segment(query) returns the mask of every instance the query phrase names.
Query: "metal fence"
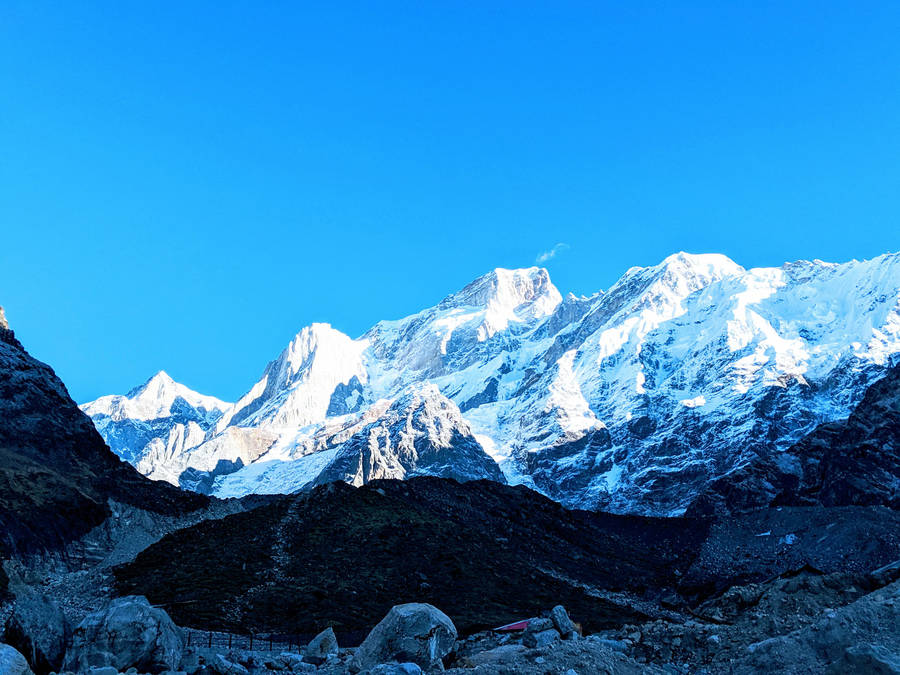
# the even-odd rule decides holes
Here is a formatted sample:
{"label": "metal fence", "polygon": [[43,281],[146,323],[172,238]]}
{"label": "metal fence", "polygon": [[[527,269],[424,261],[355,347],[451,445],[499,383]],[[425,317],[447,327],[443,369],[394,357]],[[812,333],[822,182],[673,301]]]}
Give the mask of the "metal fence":
{"label": "metal fence", "polygon": [[248,635],[244,635],[189,629],[185,629],[186,646],[191,647],[216,648],[224,650],[238,649],[251,651],[284,652],[296,652],[304,648],[311,638],[306,636]]}
{"label": "metal fence", "polygon": [[[316,635],[315,633],[288,634],[273,633],[257,634],[242,634],[184,628],[186,645],[190,647],[213,648],[219,649],[224,651],[234,649],[279,653],[284,652],[301,652]],[[366,631],[337,631],[336,636],[341,646],[358,646],[366,636]]]}

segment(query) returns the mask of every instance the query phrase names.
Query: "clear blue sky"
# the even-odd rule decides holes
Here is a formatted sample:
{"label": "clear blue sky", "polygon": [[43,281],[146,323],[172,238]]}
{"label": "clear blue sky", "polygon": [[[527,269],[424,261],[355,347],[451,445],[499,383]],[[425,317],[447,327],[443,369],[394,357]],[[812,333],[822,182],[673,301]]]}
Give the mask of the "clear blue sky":
{"label": "clear blue sky", "polygon": [[379,319],[404,316],[431,304],[490,268],[527,266],[560,241],[569,246],[546,263],[560,290],[586,293],[607,287],[629,266],[655,263],[674,251],[723,252],[747,267],[803,258],[843,261],[900,249],[900,2],[588,2],[260,3],[42,2],[7,0],[0,9],[0,301],[26,347],[56,368],[78,401],[128,389],[161,368],[199,391],[234,400],[297,331],[311,321],[327,321],[355,337]]}

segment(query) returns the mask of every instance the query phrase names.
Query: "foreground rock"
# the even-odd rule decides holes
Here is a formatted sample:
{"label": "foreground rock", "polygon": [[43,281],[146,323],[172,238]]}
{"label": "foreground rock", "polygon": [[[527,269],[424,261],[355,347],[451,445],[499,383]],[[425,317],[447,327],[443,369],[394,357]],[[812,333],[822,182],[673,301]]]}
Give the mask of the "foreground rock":
{"label": "foreground rock", "polygon": [[320,665],[328,660],[329,656],[336,655],[339,650],[337,639],[332,628],[328,627],[314,638],[307,646],[303,660],[308,663],[316,665]]}
{"label": "foreground rock", "polygon": [[433,606],[425,603],[409,603],[393,607],[385,617],[369,634],[357,651],[350,664],[350,672],[357,672],[390,662],[407,662],[416,664],[425,670],[442,669],[442,659],[453,649],[458,633],[452,621],[442,612]]}
{"label": "foreground rock", "polygon": [[0,675],[33,675],[24,656],[11,646],[4,644],[0,644]]}
{"label": "foreground rock", "polygon": [[71,627],[59,606],[45,597],[35,594],[29,594],[17,600],[12,613],[6,623],[3,640],[23,654],[33,670],[40,675],[59,670],[62,664],[68,642],[71,636]]}
{"label": "foreground rock", "polygon": [[165,611],[151,606],[143,596],[126,596],[112,601],[105,609],[88,615],[74,631],[71,646],[66,654],[64,670],[83,672],[93,667],[113,667],[122,672],[132,667],[143,673],[158,673],[168,670],[176,671],[181,659],[184,646],[182,635]]}

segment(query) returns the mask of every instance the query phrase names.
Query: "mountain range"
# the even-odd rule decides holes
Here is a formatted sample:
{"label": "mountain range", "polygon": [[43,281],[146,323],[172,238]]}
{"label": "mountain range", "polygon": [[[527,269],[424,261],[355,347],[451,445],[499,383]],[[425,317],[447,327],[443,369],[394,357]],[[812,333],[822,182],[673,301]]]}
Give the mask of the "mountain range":
{"label": "mountain range", "polygon": [[731,508],[739,501],[711,498],[743,475],[765,476],[768,485],[810,473],[792,449],[812,433],[851,415],[873,384],[888,374],[900,351],[900,253],[840,264],[804,260],[773,268],[746,269],[722,255],[677,253],[655,266],[629,269],[609,290],[588,296],[561,295],[544,269],[493,270],[426,310],[400,320],[381,321],[356,340],[323,323],[304,327],[235,404],[195,393],[161,372],[124,396],[105,396],[81,406],[114,452],[149,477],[222,498],[256,493],[293,493],[338,479],[359,486],[373,480],[423,475],[524,484],[570,507],[670,516],[703,508]]}

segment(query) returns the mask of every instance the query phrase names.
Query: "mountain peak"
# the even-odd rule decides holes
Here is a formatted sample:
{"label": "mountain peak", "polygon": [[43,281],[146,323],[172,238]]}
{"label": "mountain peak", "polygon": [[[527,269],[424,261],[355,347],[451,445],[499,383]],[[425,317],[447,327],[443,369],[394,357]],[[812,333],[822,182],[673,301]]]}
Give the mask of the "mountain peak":
{"label": "mountain peak", "polygon": [[550,314],[562,300],[562,296],[552,283],[547,269],[538,267],[515,269],[496,268],[476,279],[457,292],[445,298],[439,305],[440,309],[471,307],[483,308],[496,313],[515,316],[520,319],[537,318]]}

